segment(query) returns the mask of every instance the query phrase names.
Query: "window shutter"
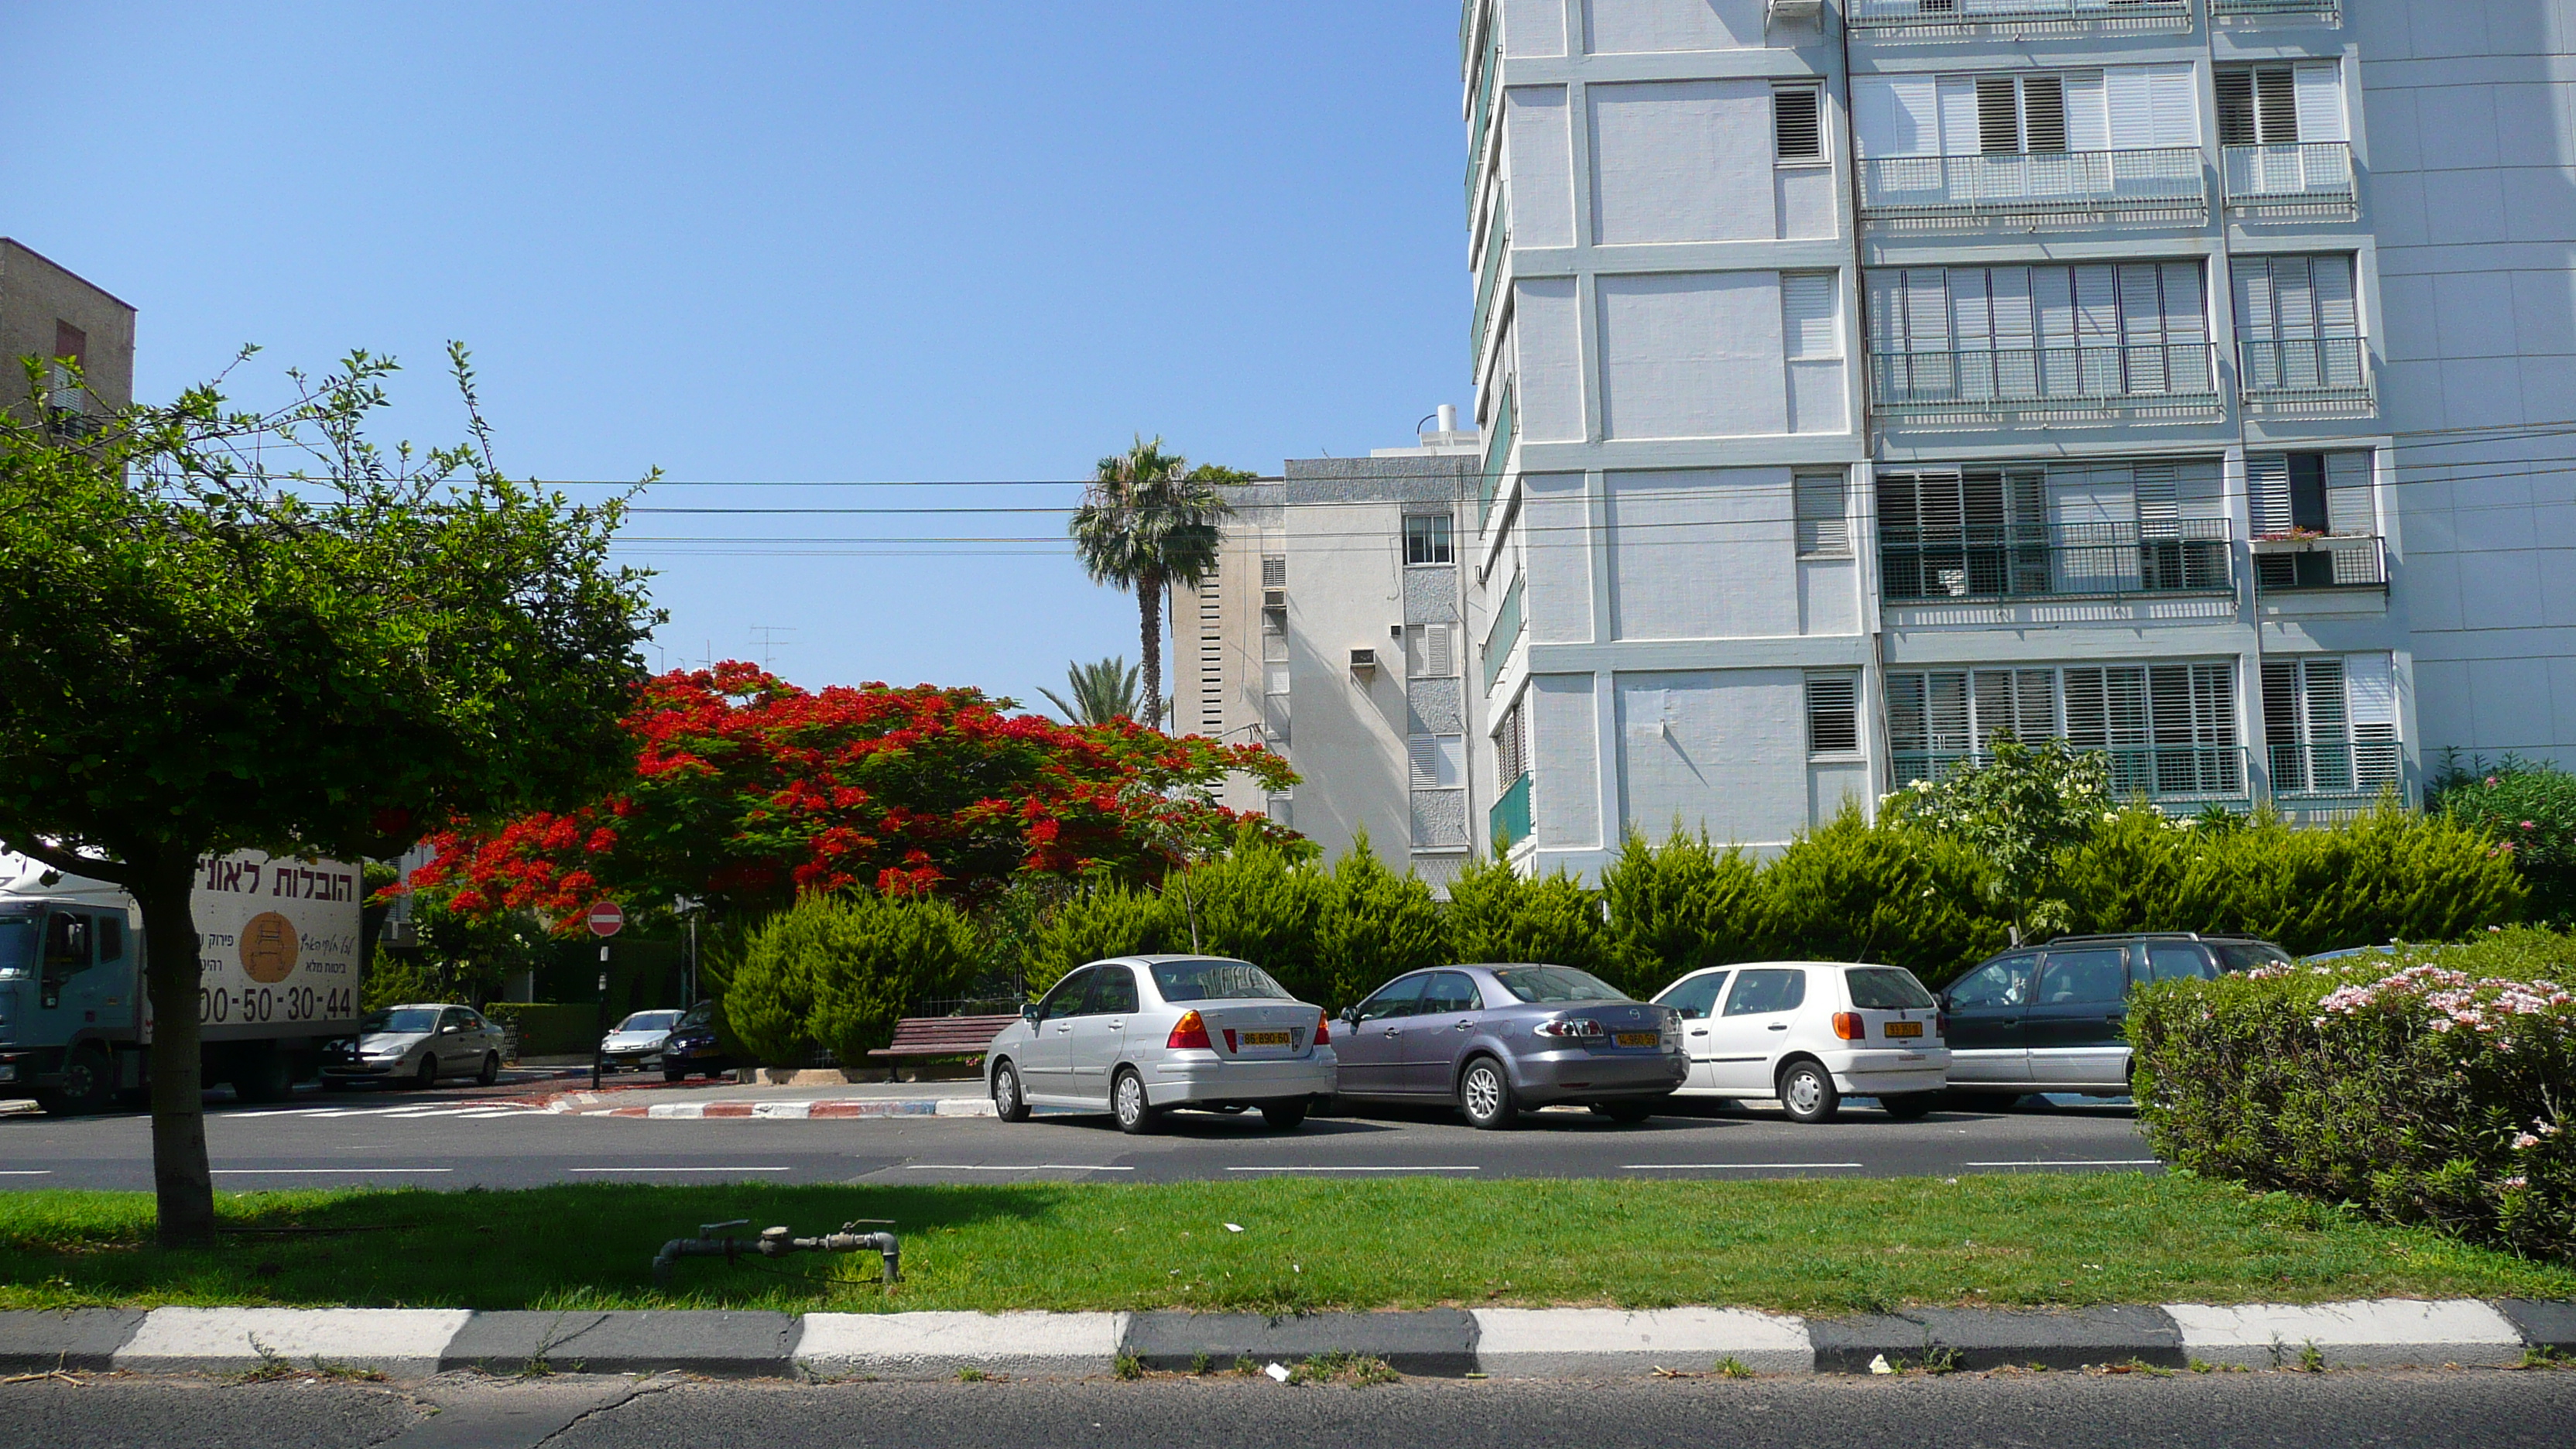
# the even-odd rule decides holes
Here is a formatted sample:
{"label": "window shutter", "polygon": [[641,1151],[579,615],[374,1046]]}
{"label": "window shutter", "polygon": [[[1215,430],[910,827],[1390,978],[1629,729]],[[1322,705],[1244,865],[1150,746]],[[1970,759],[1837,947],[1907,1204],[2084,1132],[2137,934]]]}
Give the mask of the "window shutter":
{"label": "window shutter", "polygon": [[1945,352],[1951,350],[1946,279],[1941,268],[1919,268],[1906,271],[1904,280],[1906,340],[1905,350],[1911,352]]}
{"label": "window shutter", "polygon": [[2021,150],[2021,132],[2016,82],[2011,76],[1979,76],[1974,82],[1977,117],[1977,150],[1987,155],[2014,154]]}
{"label": "window shutter", "polygon": [[1857,703],[1857,680],[1849,674],[1809,675],[1805,680],[1811,754],[1847,754],[1859,751]]}
{"label": "window shutter", "polygon": [[2251,70],[2241,69],[2218,70],[2213,77],[2222,146],[2255,145],[2259,134],[2255,119],[2254,80]]}
{"label": "window shutter", "polygon": [[2200,144],[2198,96],[2193,67],[2187,63],[2154,65],[2145,68],[2152,121],[2144,144],[2156,147],[2196,147]]}
{"label": "window shutter", "polygon": [[1262,561],[1262,586],[1265,590],[1286,588],[1286,560],[1285,556],[1265,556]]}
{"label": "window shutter", "polygon": [[1864,274],[1867,293],[1864,321],[1869,347],[1873,353],[1886,354],[1906,351],[1906,273],[1892,269],[1872,269]]}
{"label": "window shutter", "polygon": [[1890,751],[1898,753],[1920,753],[1929,748],[1926,708],[1926,679],[1922,674],[1898,674],[1887,677]]}
{"label": "window shutter", "polygon": [[2052,668],[2017,671],[2015,723],[2019,739],[2028,742],[2050,738],[2057,734],[2057,674]]}
{"label": "window shutter", "polygon": [[2235,322],[2241,340],[2263,342],[2276,341],[2279,335],[2277,310],[2270,258],[2247,258],[2236,260],[2233,269],[2235,292]]}
{"label": "window shutter", "polygon": [[1851,552],[1845,498],[1845,478],[1839,473],[1796,474],[1793,484],[1796,525],[1796,550],[1799,557],[1845,556]]}
{"label": "window shutter", "polygon": [[2171,538],[2177,534],[2178,504],[2178,468],[2175,463],[2138,463],[2132,471],[2135,505],[2142,536]]}
{"label": "window shutter", "polygon": [[2024,148],[2028,154],[2062,153],[2068,150],[2068,124],[2065,95],[2061,79],[2053,75],[2024,77],[2022,84]]}
{"label": "window shutter", "polygon": [[1426,649],[1428,672],[1434,677],[1447,677],[1457,672],[1453,646],[1455,632],[1451,625],[1441,624],[1426,627]]}
{"label": "window shutter", "polygon": [[1438,766],[1438,737],[1427,735],[1409,736],[1408,745],[1411,787],[1415,789],[1437,788]]}
{"label": "window shutter", "polygon": [[1943,77],[1938,81],[1937,97],[1940,126],[1940,154],[1958,156],[1978,154],[1979,148],[1979,95],[1975,79],[1967,77]]}
{"label": "window shutter", "polygon": [[1818,160],[1823,156],[1820,114],[1820,93],[1814,86],[1781,87],[1774,91],[1775,150],[1777,159],[1784,161]]}
{"label": "window shutter", "polygon": [[2264,66],[2253,69],[2254,102],[2259,143],[2265,145],[2295,144],[2301,139],[2298,129],[2292,67],[2286,66]]}
{"label": "window shutter", "polygon": [[2308,259],[2316,316],[2317,335],[2326,338],[2353,338],[2359,335],[2352,257],[2343,255],[2324,255]]}
{"label": "window shutter", "polygon": [[2339,534],[2369,535],[2377,532],[2371,485],[2371,454],[2361,451],[2340,451],[2325,454],[2326,503],[2330,531]]}
{"label": "window shutter", "polygon": [[1862,154],[1872,156],[1929,156],[1941,154],[1938,90],[1934,77],[1921,75],[1882,78],[1864,77],[1854,79],[1855,120]]}
{"label": "window shutter", "polygon": [[2163,327],[2166,341],[2177,344],[2199,344],[2206,340],[2205,304],[2199,262],[2163,262],[2158,268],[2160,275]]}
{"label": "window shutter", "polygon": [[2292,525],[2288,459],[2286,453],[2249,454],[2247,458],[2250,523],[2257,538],[2287,533]]}
{"label": "window shutter", "polygon": [[1990,275],[1988,269],[1977,267],[1946,268],[1945,277],[1949,295],[1953,351],[1980,351],[1991,345],[1993,335],[1987,292]]}
{"label": "window shutter", "polygon": [[2221,463],[2216,459],[2186,460],[2176,466],[2176,494],[2178,516],[2188,519],[2218,519],[2227,517]]}
{"label": "window shutter", "polygon": [[1966,753],[1972,746],[1966,673],[1945,672],[1926,675],[1928,699],[1927,720],[1930,749],[1942,753]]}
{"label": "window shutter", "polygon": [[2348,656],[2344,662],[2354,744],[2355,784],[2358,789],[2375,792],[2398,784],[2402,770],[2395,685],[2391,657],[2383,653]]}
{"label": "window shutter", "polygon": [[2113,149],[2105,105],[2105,79],[2101,72],[2085,72],[2062,78],[2068,149],[2078,152],[2098,152]]}
{"label": "window shutter", "polygon": [[2342,94],[2340,63],[2335,61],[2300,63],[2295,68],[2294,93],[2297,139],[2309,143],[2347,140]]}
{"label": "window shutter", "polygon": [[2148,67],[2111,67],[2103,73],[2103,88],[2106,107],[2109,145],[2111,149],[2143,149],[2155,144],[2153,98]]}
{"label": "window shutter", "polygon": [[1840,357],[1835,299],[1835,272],[1783,272],[1780,277],[1785,339],[1789,359],[1827,359]]}
{"label": "window shutter", "polygon": [[2072,268],[2075,303],[2076,342],[2084,346],[2099,346],[2116,342],[2118,338],[2118,307],[2114,267],[2107,265],[2085,265]]}

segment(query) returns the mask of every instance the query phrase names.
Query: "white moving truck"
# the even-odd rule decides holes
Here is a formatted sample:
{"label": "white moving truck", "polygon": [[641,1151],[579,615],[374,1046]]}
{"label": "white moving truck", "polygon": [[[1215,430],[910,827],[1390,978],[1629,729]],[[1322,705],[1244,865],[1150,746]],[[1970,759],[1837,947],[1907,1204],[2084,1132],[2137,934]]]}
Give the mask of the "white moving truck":
{"label": "white moving truck", "polygon": [[[363,874],[355,864],[278,858],[249,850],[201,861],[192,902],[200,973],[199,1007],[206,1083],[229,1082],[244,1101],[281,1100],[294,1082],[315,1076],[326,1043],[356,1034],[360,1011]],[[80,1113],[140,1100],[147,1089],[151,1015],[144,977],[146,950],[134,901],[115,885],[61,874],[16,855],[0,854],[0,1098],[33,1096],[49,1113]]]}

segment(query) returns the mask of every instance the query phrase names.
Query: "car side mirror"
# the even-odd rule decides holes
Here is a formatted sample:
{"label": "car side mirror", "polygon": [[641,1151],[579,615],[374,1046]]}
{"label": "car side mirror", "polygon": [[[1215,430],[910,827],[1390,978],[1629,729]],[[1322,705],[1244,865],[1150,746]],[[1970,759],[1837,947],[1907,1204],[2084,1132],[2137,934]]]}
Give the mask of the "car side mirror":
{"label": "car side mirror", "polygon": [[1039,1018],[1040,1004],[1036,1002],[1023,1003],[1020,1012],[1022,1019],[1033,1024],[1037,1022]]}
{"label": "car side mirror", "polygon": [[1339,1013],[1338,1020],[1347,1025],[1357,1025],[1359,1021],[1359,1007],[1355,1005],[1346,1007]]}

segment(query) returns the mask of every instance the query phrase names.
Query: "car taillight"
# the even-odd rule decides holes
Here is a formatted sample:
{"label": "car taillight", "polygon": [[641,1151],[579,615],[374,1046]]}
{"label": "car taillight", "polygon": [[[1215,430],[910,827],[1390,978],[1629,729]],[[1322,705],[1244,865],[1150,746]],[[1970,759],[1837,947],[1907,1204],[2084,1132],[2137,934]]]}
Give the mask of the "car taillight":
{"label": "car taillight", "polygon": [[1857,1012],[1839,1012],[1834,1014],[1832,1021],[1834,1032],[1837,1038],[1847,1041],[1858,1041],[1866,1038],[1866,1023]]}
{"label": "car taillight", "polygon": [[1310,1045],[1318,1046],[1330,1044],[1331,1038],[1329,1027],[1330,1016],[1319,1012],[1319,1021]]}
{"label": "car taillight", "polygon": [[1945,1008],[1936,1013],[1936,1034],[1946,1041],[1949,1028],[1949,1018]]}
{"label": "car taillight", "polygon": [[1197,1011],[1191,1010],[1184,1013],[1168,1035],[1166,1045],[1167,1049],[1213,1049],[1205,1023]]}
{"label": "car taillight", "polygon": [[1545,1038],[1588,1040],[1605,1037],[1608,1033],[1600,1022],[1586,1018],[1559,1018],[1537,1023],[1531,1029],[1533,1034]]}

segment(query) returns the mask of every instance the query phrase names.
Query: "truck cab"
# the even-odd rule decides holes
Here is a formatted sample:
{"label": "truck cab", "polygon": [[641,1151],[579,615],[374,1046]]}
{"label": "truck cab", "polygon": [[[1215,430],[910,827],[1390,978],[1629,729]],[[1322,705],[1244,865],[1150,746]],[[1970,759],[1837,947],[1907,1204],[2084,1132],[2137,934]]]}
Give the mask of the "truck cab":
{"label": "truck cab", "polygon": [[64,1069],[79,1055],[85,1069],[109,1072],[104,1084],[73,1083],[76,1095],[88,1097],[132,1083],[117,1083],[114,1044],[135,1038],[140,980],[136,934],[125,911],[72,900],[20,899],[0,902],[0,1090],[32,1091],[43,1101],[62,1089]]}

